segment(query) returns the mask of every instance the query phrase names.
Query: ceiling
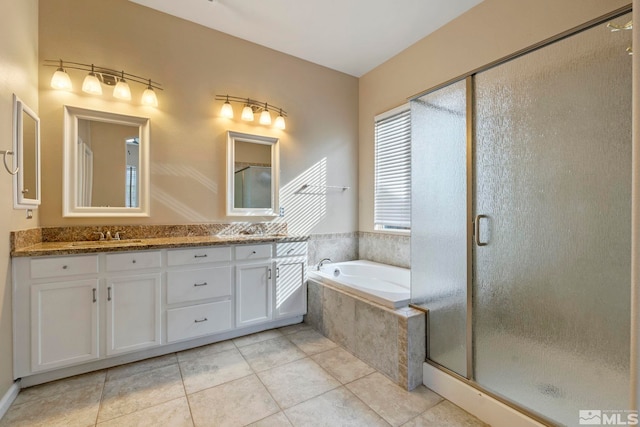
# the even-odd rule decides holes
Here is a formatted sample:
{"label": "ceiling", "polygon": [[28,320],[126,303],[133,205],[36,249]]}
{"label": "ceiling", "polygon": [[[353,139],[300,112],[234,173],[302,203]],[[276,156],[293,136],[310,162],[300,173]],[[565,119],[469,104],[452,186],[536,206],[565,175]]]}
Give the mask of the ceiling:
{"label": "ceiling", "polygon": [[273,49],[358,77],[369,71],[481,2],[482,0],[258,0],[129,0],[134,2]]}

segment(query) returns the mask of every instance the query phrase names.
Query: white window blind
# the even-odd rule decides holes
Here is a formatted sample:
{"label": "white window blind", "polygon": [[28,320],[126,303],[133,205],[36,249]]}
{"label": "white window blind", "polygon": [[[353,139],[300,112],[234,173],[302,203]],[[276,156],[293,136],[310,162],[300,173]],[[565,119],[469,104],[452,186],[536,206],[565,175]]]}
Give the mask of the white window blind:
{"label": "white window blind", "polygon": [[405,105],[375,117],[375,181],[374,222],[376,229],[393,229],[410,230],[411,184],[411,119],[409,106]]}

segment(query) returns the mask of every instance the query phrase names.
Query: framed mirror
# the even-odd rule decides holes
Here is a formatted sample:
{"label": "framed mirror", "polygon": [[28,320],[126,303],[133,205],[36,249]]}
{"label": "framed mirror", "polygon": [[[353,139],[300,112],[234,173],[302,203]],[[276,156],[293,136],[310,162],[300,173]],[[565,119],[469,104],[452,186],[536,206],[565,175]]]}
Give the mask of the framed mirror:
{"label": "framed mirror", "polygon": [[14,156],[13,167],[15,172],[13,179],[14,209],[33,209],[41,204],[40,163],[40,121],[36,113],[14,94],[13,99],[13,150]]}
{"label": "framed mirror", "polygon": [[276,138],[229,131],[227,141],[227,216],[277,216],[279,211],[279,140]]}
{"label": "framed mirror", "polygon": [[132,116],[65,106],[64,111],[64,160],[63,217],[149,217],[149,162],[150,126],[148,118]]}

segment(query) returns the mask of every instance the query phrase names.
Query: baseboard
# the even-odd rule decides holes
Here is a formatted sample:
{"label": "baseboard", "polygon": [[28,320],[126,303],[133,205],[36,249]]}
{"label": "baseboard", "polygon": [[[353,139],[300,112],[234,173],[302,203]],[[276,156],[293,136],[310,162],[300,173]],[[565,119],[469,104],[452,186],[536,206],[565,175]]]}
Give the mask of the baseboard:
{"label": "baseboard", "polygon": [[544,427],[545,425],[534,420],[452,376],[428,363],[423,363],[423,377],[424,385],[461,408],[494,427]]}
{"label": "baseboard", "polygon": [[20,380],[16,380],[11,386],[0,400],[0,421],[8,410],[11,405],[17,397],[20,390]]}

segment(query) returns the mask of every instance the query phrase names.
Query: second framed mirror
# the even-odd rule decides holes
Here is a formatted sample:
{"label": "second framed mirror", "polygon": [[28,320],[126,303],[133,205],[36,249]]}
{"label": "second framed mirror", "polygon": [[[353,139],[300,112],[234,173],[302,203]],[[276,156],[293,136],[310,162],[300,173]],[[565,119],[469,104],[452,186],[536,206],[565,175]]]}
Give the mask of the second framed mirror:
{"label": "second framed mirror", "polygon": [[276,138],[229,131],[227,141],[227,216],[277,216],[279,208],[278,204],[279,184],[279,140]]}

